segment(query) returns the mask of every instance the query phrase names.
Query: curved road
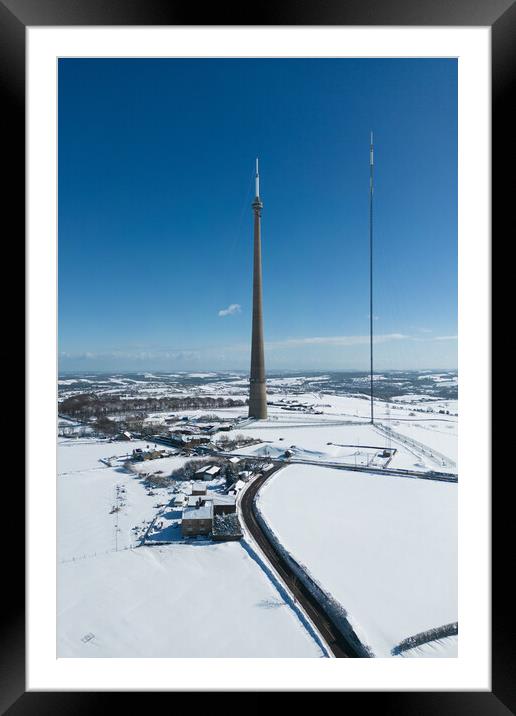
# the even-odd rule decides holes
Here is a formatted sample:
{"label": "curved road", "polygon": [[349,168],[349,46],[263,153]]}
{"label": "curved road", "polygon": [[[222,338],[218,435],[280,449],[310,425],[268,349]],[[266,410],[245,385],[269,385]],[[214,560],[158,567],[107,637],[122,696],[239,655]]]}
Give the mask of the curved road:
{"label": "curved road", "polygon": [[300,604],[315,626],[333,654],[336,658],[357,657],[361,656],[352,644],[347,641],[312,595],[294,574],[288,564],[269,541],[256,519],[254,509],[254,497],[263,484],[274,473],[269,473],[269,475],[256,478],[246,490],[240,503],[241,515],[246,527],[260,547],[266,558]]}

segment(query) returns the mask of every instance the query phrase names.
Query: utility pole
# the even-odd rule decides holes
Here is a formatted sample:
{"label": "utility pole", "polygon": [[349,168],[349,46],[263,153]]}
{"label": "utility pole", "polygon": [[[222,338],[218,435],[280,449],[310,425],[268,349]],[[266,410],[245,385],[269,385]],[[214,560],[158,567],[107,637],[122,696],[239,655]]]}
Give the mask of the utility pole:
{"label": "utility pole", "polygon": [[373,172],[374,162],[373,139],[373,133],[371,130],[370,139],[370,179],[369,202],[369,249],[370,269],[369,273],[370,303],[369,310],[370,308],[370,423],[374,423],[373,381]]}

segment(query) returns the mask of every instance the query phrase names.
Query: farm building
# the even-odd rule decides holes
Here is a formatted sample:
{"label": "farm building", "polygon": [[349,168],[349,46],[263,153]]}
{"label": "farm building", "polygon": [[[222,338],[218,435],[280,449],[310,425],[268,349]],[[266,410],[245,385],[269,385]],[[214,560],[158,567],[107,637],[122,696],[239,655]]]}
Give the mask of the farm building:
{"label": "farm building", "polygon": [[194,495],[205,495],[206,493],[206,487],[203,483],[199,481],[195,481],[192,485],[192,490],[191,494]]}
{"label": "farm building", "polygon": [[213,515],[224,514],[230,514],[236,512],[236,500],[235,496],[231,495],[214,495],[209,498],[212,502],[213,506]]}
{"label": "farm building", "polygon": [[132,455],[133,459],[139,461],[144,461],[162,458],[168,455],[168,451],[164,450],[153,449],[145,450],[140,449],[142,448],[138,448],[132,451]]}
{"label": "farm building", "polygon": [[204,473],[203,479],[208,480],[210,480],[216,478],[219,474],[221,469],[218,465],[214,465],[207,468]]}
{"label": "farm building", "polygon": [[183,515],[181,525],[182,534],[184,537],[200,535],[207,535],[212,531],[213,511],[212,504],[207,504],[196,507],[186,507],[183,511]]}
{"label": "farm building", "polygon": [[210,465],[208,464],[196,471],[194,475],[194,479],[199,480],[211,480],[215,478],[219,475],[220,471],[220,467],[216,465]]}

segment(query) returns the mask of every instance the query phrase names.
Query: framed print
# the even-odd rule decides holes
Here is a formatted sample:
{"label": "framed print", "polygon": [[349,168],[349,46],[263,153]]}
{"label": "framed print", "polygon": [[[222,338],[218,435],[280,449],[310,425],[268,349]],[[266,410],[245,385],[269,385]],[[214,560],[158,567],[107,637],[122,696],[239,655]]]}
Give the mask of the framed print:
{"label": "framed print", "polygon": [[[490,214],[502,221],[510,188],[500,177],[502,144],[512,125],[508,86],[514,70],[512,47],[516,16],[511,2],[441,5],[390,3],[267,11],[260,22],[228,7],[195,19],[186,8],[155,3],[38,3],[3,0],[0,13],[11,146],[27,149],[25,166],[16,153],[6,211],[20,218],[25,205],[27,300],[27,495],[14,480],[7,485],[12,504],[25,504],[26,571],[13,580],[2,648],[3,707],[11,713],[89,712],[107,691],[343,691],[403,713],[508,713],[513,708],[513,654],[503,588],[508,536],[504,483],[491,485],[490,304]],[[20,509],[6,534],[22,536]]]}

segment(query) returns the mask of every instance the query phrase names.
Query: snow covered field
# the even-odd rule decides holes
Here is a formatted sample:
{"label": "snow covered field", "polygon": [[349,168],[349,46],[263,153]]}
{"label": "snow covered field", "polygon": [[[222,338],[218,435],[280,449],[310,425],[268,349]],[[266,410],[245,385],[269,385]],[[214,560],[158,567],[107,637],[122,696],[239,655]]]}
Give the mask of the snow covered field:
{"label": "snow covered field", "polygon": [[[170,500],[169,490],[153,488],[150,496],[139,475],[123,470],[123,457],[135,447],[144,447],[146,443],[117,443],[73,440],[60,442],[58,448],[58,657],[317,657],[326,656],[284,594],[241,543],[209,544],[175,544],[162,547],[137,547],[138,539],[163,502]],[[184,462],[184,458],[172,457],[136,465],[139,471],[170,470]],[[99,459],[118,455],[117,467],[106,467]]]}
{"label": "snow covered field", "polygon": [[458,425],[456,419],[452,419],[446,420],[425,420],[419,421],[415,419],[408,421],[391,421],[391,426],[394,431],[428,446],[445,455],[457,463],[458,456]]}
{"label": "snow covered field", "polygon": [[[347,610],[349,620],[363,644],[368,645],[377,657],[390,656],[393,648],[407,637],[457,620],[457,484],[386,476],[375,476],[310,465],[292,465],[275,474],[259,493],[258,504],[263,516],[281,543],[299,563],[304,565],[313,578]],[[429,649],[418,648],[413,651],[421,655]]]}
{"label": "snow covered field", "polygon": [[[274,420],[272,414],[269,420],[257,422],[228,434],[231,438],[238,434],[262,438],[262,444],[239,449],[234,452],[251,455],[262,455],[276,457],[284,454],[286,449],[291,449],[295,458],[362,466],[385,466],[386,460],[376,457],[381,448],[397,449],[388,466],[394,468],[424,470],[444,469],[440,460],[409,447],[394,438],[389,439],[373,426],[364,422],[349,424],[343,421],[326,424],[322,421],[316,422],[312,419],[303,422],[302,416],[291,422]],[[440,434],[435,443],[443,447]],[[419,441],[423,442],[418,430]]]}
{"label": "snow covered field", "polygon": [[180,545],[140,548],[64,565],[59,569],[58,592],[58,656],[63,657],[305,657],[320,658],[325,654],[263,571],[238,542],[214,545]]}
{"label": "snow covered field", "polygon": [[[406,389],[400,379],[400,395],[374,402],[378,428],[369,425],[369,400],[358,393],[331,394],[335,374],[269,378],[269,418],[265,421],[247,421],[247,406],[149,413],[149,421],[163,423],[171,413],[194,421],[207,413],[240,422],[233,431],[215,434],[232,438],[241,433],[262,442],[233,450],[240,454],[279,457],[291,449],[293,460],[307,460],[314,464],[293,464],[278,472],[258,495],[263,514],[283,545],[344,608],[359,637],[378,656],[390,656],[393,648],[408,636],[457,620],[456,565],[457,484],[366,474],[324,467],[324,463],[456,472],[455,466],[445,466],[438,453],[457,462],[457,400],[448,393],[432,394],[430,387],[454,385],[455,376],[442,373],[420,381],[426,392]],[[325,656],[289,599],[243,543],[181,543],[175,520],[160,514],[173,495],[173,487],[151,488],[144,483],[145,473],[169,474],[189,459],[176,455],[134,464],[131,473],[123,465],[134,449],[154,444],[147,441],[114,442],[89,438],[58,440],[58,656]],[[247,377],[206,372],[163,376],[149,374],[61,379],[59,388],[72,393],[93,390],[110,394],[122,390],[122,396],[198,395],[247,397]],[[457,637],[450,636],[400,653],[400,657],[456,656]],[[139,542],[158,513],[166,525],[148,536],[151,541],[173,536],[172,543],[141,547]],[[396,449],[390,461],[381,457],[380,448]],[[376,383],[397,385],[390,376],[378,375]],[[352,392],[365,378],[350,378]],[[403,441],[408,438],[427,447],[426,451]],[[395,431],[390,437],[379,429],[381,424]]]}

